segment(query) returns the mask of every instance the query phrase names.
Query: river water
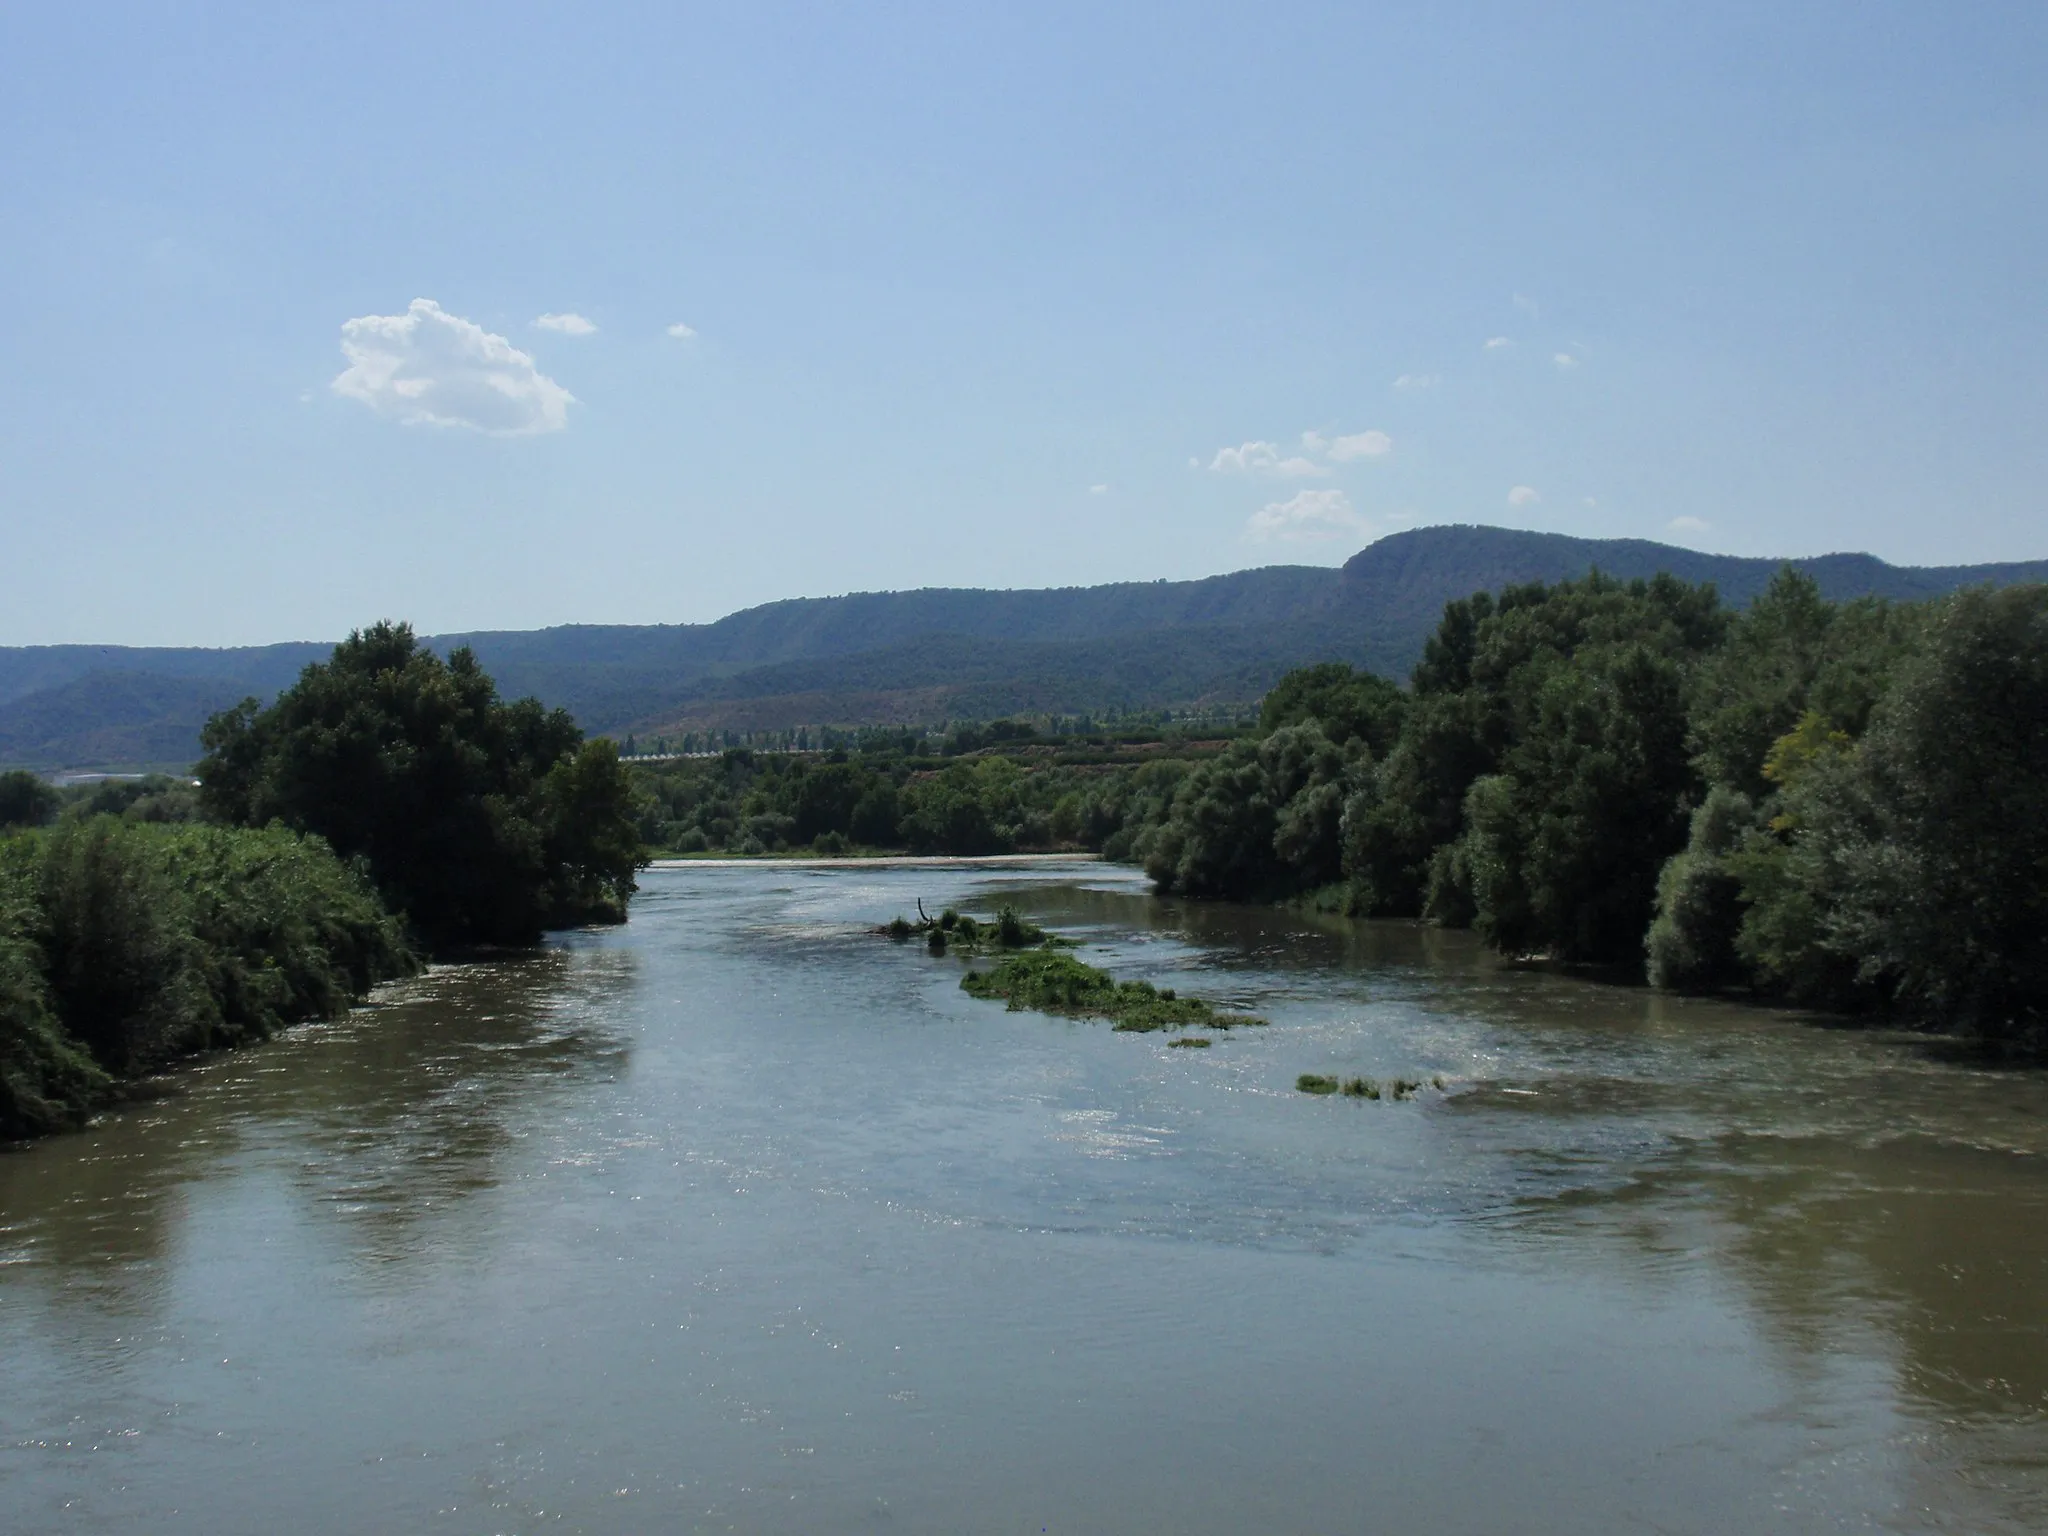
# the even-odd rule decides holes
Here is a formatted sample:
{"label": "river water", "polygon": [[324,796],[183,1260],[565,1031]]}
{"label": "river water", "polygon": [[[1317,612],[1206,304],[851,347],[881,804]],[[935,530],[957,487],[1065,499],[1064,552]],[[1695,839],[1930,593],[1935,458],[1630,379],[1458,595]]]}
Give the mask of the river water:
{"label": "river water", "polygon": [[[1029,867],[651,870],[627,928],[570,935],[536,956],[429,973],[350,1016],[178,1074],[169,1095],[0,1160],[0,1527],[9,1532],[1592,1532],[2043,1531],[2048,1511],[2048,1077],[1987,1069],[1912,1040],[1503,967],[1460,934],[1156,901],[1129,870],[1082,864]],[[918,898],[984,911],[1005,900],[1087,943],[1091,962],[1264,1013],[1272,1022],[1195,1049],[974,1001],[957,989],[962,964],[865,933]],[[1299,1072],[1444,1078],[1411,1102],[1312,1097],[1293,1090]]]}

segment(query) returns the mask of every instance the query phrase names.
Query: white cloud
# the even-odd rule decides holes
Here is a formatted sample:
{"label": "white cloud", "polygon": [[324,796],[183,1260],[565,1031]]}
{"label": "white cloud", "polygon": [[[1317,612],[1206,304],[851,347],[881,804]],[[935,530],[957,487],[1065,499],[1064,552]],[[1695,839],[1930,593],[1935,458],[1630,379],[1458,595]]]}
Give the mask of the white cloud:
{"label": "white cloud", "polygon": [[1504,336],[1495,336],[1487,340],[1484,344],[1484,350],[1493,350],[1507,348],[1513,345],[1511,338]]}
{"label": "white cloud", "polygon": [[1225,448],[1218,451],[1209,465],[1210,470],[1218,472],[1261,473],[1290,478],[1324,475],[1328,470],[1307,459],[1297,456],[1283,458],[1277,444],[1254,440],[1235,448]]}
{"label": "white cloud", "polygon": [[575,312],[541,314],[533,323],[538,328],[577,337],[592,335],[599,329],[595,323]]}
{"label": "white cloud", "polygon": [[1598,505],[1596,498],[1589,496],[1583,498],[1583,504],[1590,509],[1595,509]]}
{"label": "white cloud", "polygon": [[1252,541],[1308,542],[1358,535],[1371,529],[1369,520],[1355,511],[1342,489],[1304,489],[1285,502],[1270,503],[1253,514],[1247,523],[1245,537]]}
{"label": "white cloud", "polygon": [[678,322],[666,327],[666,334],[672,338],[685,341],[693,339],[699,334],[688,324],[682,322]]}
{"label": "white cloud", "polygon": [[1527,485],[1515,485],[1507,495],[1507,505],[1514,507],[1521,507],[1541,502],[1541,497],[1537,490]]}
{"label": "white cloud", "polygon": [[573,395],[539,371],[531,357],[470,321],[446,312],[431,299],[414,299],[405,315],[360,317],[343,323],[341,346],[350,366],[330,384],[335,393],[363,402],[379,414],[409,425],[458,426],[500,436],[531,435],[564,429]]}
{"label": "white cloud", "polygon": [[1567,352],[1558,352],[1553,355],[1553,360],[1557,368],[1561,371],[1569,371],[1580,366],[1580,359]]}
{"label": "white cloud", "polygon": [[1337,462],[1347,462],[1361,458],[1384,456],[1391,451],[1393,440],[1387,433],[1377,430],[1368,430],[1355,434],[1339,436],[1328,445],[1328,457]]}
{"label": "white cloud", "polygon": [[1534,299],[1520,293],[1516,293],[1511,296],[1514,306],[1529,315],[1533,319],[1539,317],[1539,307]]}
{"label": "white cloud", "polygon": [[1703,533],[1711,531],[1713,525],[1702,519],[1691,516],[1680,516],[1670,520],[1666,527],[1669,531],[1685,533]]}
{"label": "white cloud", "polygon": [[1398,390],[1413,392],[1435,388],[1441,381],[1441,376],[1433,374],[1404,374],[1394,379],[1392,387]]}
{"label": "white cloud", "polygon": [[1321,453],[1328,449],[1329,443],[1317,429],[1311,429],[1301,434],[1301,441],[1303,448],[1312,453]]}
{"label": "white cloud", "polygon": [[1091,485],[1088,489],[1091,496],[1103,496],[1108,494],[1110,489],[1109,485],[1105,483]]}

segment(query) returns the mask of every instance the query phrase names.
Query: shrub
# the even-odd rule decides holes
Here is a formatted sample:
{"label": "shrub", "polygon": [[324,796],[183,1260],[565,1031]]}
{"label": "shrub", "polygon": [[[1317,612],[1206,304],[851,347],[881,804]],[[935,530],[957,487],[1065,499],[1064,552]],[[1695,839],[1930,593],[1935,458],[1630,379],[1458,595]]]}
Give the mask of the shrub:
{"label": "shrub", "polygon": [[377,981],[410,970],[413,959],[363,874],[342,864],[321,842],[276,827],[261,832],[130,823],[103,817],[64,827],[42,839],[36,876],[39,934],[50,997],[64,1028],[107,1072],[133,1076],[183,1054],[262,1038],[291,1021],[336,1015]]}

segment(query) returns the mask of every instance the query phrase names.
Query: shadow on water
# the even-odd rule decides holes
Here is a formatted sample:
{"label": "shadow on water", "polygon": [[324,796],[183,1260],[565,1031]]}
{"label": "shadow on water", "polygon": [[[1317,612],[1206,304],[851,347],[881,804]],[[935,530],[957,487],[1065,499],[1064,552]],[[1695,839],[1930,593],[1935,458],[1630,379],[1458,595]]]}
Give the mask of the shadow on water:
{"label": "shadow on water", "polygon": [[589,1086],[619,1079],[630,1064],[629,1006],[638,958],[632,950],[551,950],[437,971],[409,985],[356,1024],[338,1050],[319,1053],[260,1114],[290,1117],[282,1128],[297,1159],[293,1179],[301,1196],[344,1218],[363,1258],[397,1259],[420,1244],[420,1229],[500,1180],[508,1151],[546,1132],[560,1103],[579,1101]]}
{"label": "shadow on water", "polygon": [[272,1042],[193,1066],[164,1080],[162,1097],[109,1114],[81,1133],[51,1139],[0,1158],[0,1279],[13,1285],[45,1275],[76,1299],[141,1300],[174,1248],[194,1202],[241,1177],[271,1178],[313,1219],[348,1229],[342,1248],[357,1261],[387,1261],[429,1245],[433,1224],[499,1181],[508,1153],[550,1121],[550,1104],[622,1075],[630,1059],[629,1035],[622,1019],[638,959],[632,952],[570,946],[449,967],[386,988],[343,1020],[293,1029]]}

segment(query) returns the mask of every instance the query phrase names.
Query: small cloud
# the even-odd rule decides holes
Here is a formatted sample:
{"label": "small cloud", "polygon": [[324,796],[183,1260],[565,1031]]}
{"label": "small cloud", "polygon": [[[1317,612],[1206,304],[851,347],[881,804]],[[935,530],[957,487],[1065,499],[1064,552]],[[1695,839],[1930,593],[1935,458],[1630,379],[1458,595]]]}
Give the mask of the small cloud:
{"label": "small cloud", "polygon": [[1515,485],[1508,493],[1506,499],[1508,505],[1517,508],[1541,502],[1541,496],[1535,488],[1525,485]]}
{"label": "small cloud", "polygon": [[1088,489],[1089,494],[1093,496],[1104,496],[1108,494],[1110,489],[1109,485],[1105,483],[1091,485]]}
{"label": "small cloud", "polygon": [[1597,508],[1598,502],[1594,497],[1588,496],[1583,499],[1583,504],[1589,509]]}
{"label": "small cloud", "polygon": [[1567,352],[1558,352],[1553,355],[1553,362],[1560,371],[1570,371],[1580,366],[1580,359]]}
{"label": "small cloud", "polygon": [[594,322],[574,312],[542,314],[533,322],[535,326],[542,329],[578,337],[594,334],[598,328]]}
{"label": "small cloud", "polygon": [[1430,374],[1408,374],[1404,373],[1393,381],[1392,388],[1406,392],[1418,392],[1436,387],[1441,381],[1440,375]]}
{"label": "small cloud", "polygon": [[1702,519],[1691,516],[1680,516],[1670,520],[1666,527],[1669,531],[1683,533],[1705,533],[1711,531],[1713,525]]}
{"label": "small cloud", "polygon": [[1324,475],[1327,470],[1307,459],[1297,456],[1283,458],[1277,445],[1269,442],[1253,441],[1234,448],[1219,449],[1208,468],[1216,472],[1261,473],[1290,478]]}
{"label": "small cloud", "polygon": [[358,317],[342,324],[341,348],[350,365],[330,385],[335,393],[360,401],[379,414],[409,425],[458,426],[500,436],[533,435],[564,429],[572,394],[537,369],[533,359],[500,337],[424,298],[414,300],[404,315]]}
{"label": "small cloud", "polygon": [[1327,456],[1335,462],[1347,462],[1362,458],[1383,456],[1391,451],[1393,440],[1387,433],[1377,430],[1369,430],[1355,434],[1339,436],[1330,443]]}
{"label": "small cloud", "polygon": [[698,334],[689,324],[678,322],[666,327],[666,334],[670,337],[678,340],[687,341],[695,338]]}
{"label": "small cloud", "polygon": [[1534,299],[1519,292],[1512,295],[1512,301],[1515,307],[1527,314],[1533,319],[1539,317],[1539,307]]}
{"label": "small cloud", "polygon": [[1312,453],[1319,453],[1325,451],[1329,446],[1328,442],[1318,430],[1311,429],[1302,433],[1301,442],[1303,448]]}
{"label": "small cloud", "polygon": [[1511,338],[1504,336],[1495,336],[1485,341],[1483,350],[1495,350],[1508,348],[1513,345]]}
{"label": "small cloud", "polygon": [[1370,530],[1370,521],[1354,510],[1342,489],[1304,489],[1287,501],[1270,503],[1253,514],[1246,524],[1245,537],[1252,542],[1310,542],[1358,535]]}

